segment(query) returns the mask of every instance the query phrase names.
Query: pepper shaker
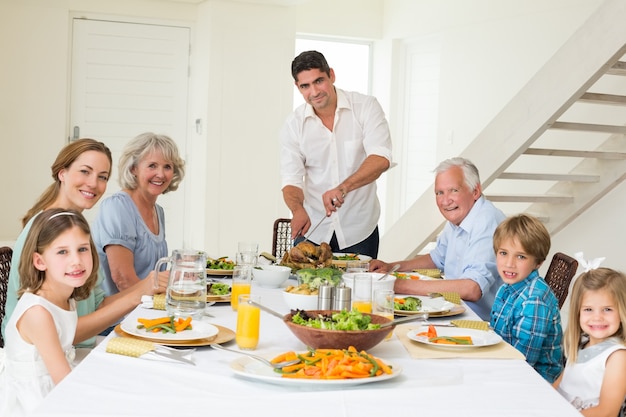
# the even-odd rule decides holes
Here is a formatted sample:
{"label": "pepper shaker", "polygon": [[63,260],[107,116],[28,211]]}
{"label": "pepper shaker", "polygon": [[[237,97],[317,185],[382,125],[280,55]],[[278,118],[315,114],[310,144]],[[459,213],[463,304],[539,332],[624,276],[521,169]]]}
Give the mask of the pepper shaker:
{"label": "pepper shaker", "polygon": [[317,304],[318,310],[333,310],[334,292],[335,288],[331,283],[326,282],[319,286],[318,298],[318,302]]}
{"label": "pepper shaker", "polygon": [[334,308],[337,310],[342,310],[351,311],[351,288],[346,286],[343,282],[335,289],[335,297]]}

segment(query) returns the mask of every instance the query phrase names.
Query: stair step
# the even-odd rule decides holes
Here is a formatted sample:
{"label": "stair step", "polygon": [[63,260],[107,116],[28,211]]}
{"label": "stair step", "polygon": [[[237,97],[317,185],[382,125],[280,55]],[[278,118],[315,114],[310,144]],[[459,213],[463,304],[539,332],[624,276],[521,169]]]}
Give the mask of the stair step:
{"label": "stair step", "polygon": [[597,124],[581,123],[571,122],[562,122],[556,121],[548,128],[555,129],[570,130],[577,131],[596,132],[607,133],[622,134],[626,134],[626,126],[611,125]]}
{"label": "stair step", "polygon": [[599,182],[601,176],[597,175],[575,174],[559,174],[537,173],[502,172],[497,179],[529,180],[550,181],[562,181],[579,182],[590,183]]}
{"label": "stair step", "polygon": [[528,148],[523,154],[530,155],[553,156],[575,157],[586,158],[621,160],[626,159],[626,153],[616,152],[588,151],[574,150],[552,149]]}
{"label": "stair step", "polygon": [[626,62],[622,61],[619,61],[614,64],[613,65],[606,73],[612,75],[619,75],[623,76],[626,75]]}
{"label": "stair step", "polygon": [[595,93],[585,92],[578,101],[589,103],[599,104],[618,105],[626,105],[626,96],[617,95],[609,94]]}
{"label": "stair step", "polygon": [[569,204],[574,202],[574,197],[563,195],[485,195],[486,198],[492,202],[509,203],[536,203],[559,204]]}

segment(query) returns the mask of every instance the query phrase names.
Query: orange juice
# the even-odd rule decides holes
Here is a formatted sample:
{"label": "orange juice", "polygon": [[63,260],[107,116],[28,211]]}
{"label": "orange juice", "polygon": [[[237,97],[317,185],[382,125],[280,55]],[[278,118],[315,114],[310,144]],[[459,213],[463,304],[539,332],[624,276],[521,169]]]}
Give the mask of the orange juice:
{"label": "orange juice", "polygon": [[372,313],[372,302],[370,301],[358,301],[354,300],[352,304],[352,308],[357,310],[363,313]]}
{"label": "orange juice", "polygon": [[246,294],[250,294],[251,289],[251,285],[249,282],[245,283],[233,282],[231,286],[231,306],[234,311],[237,311],[238,307],[238,303],[239,295]]}
{"label": "orange juice", "polygon": [[[380,312],[373,313],[375,314],[384,317],[391,319],[389,320],[394,320],[394,315],[392,314]],[[385,340],[390,340],[393,334],[393,330],[391,330],[385,338]]]}
{"label": "orange juice", "polygon": [[236,342],[240,349],[252,350],[256,348],[259,340],[260,316],[260,309],[248,303],[247,300],[250,297],[244,294],[241,298],[241,302],[238,307],[237,311]]}

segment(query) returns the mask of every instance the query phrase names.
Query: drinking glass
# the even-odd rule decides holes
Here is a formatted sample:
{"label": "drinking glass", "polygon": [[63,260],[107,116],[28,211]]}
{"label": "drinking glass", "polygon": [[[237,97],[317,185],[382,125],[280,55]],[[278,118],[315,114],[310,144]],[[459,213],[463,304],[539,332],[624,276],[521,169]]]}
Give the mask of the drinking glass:
{"label": "drinking glass", "polygon": [[260,322],[260,309],[257,307],[249,303],[249,299],[260,303],[260,299],[257,295],[243,294],[239,296],[238,302],[236,334],[235,340],[239,348],[243,350],[252,350],[256,349],[259,340]]}
{"label": "drinking glass", "polygon": [[356,274],[354,277],[354,281],[352,301],[352,308],[364,313],[372,313],[372,276],[369,274]]}
{"label": "drinking glass", "polygon": [[[395,295],[393,290],[383,289],[375,289],[373,295],[372,310],[374,314],[388,318],[392,321],[394,318],[394,297]],[[388,335],[385,338],[385,340],[389,340],[394,332],[390,331]]]}
{"label": "drinking glass", "polygon": [[255,266],[257,262],[258,258],[258,243],[250,242],[239,242],[238,245],[237,259],[237,264],[239,264]]}
{"label": "drinking glass", "polygon": [[346,264],[346,273],[361,273],[368,272],[369,270],[369,262],[361,260],[354,260],[352,261],[347,261]]}
{"label": "drinking glass", "polygon": [[231,306],[233,310],[237,311],[238,305],[239,296],[242,294],[250,294],[251,289],[252,271],[252,267],[248,265],[236,265],[233,270],[231,289]]}

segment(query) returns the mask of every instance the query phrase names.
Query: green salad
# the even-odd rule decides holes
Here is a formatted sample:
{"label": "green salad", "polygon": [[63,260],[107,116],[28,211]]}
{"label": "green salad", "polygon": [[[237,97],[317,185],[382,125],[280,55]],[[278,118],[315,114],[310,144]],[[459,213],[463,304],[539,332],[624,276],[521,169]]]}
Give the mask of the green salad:
{"label": "green salad", "polygon": [[206,268],[209,269],[234,270],[235,263],[231,260],[228,260],[226,256],[215,259],[208,259]]}
{"label": "green salad", "polygon": [[317,315],[313,316],[302,310],[298,310],[292,317],[292,321],[297,324],[319,329],[332,330],[350,330],[354,331],[365,330],[372,330],[379,329],[381,325],[371,323],[371,317],[356,310],[350,311],[344,310],[340,312],[335,312],[329,315]]}
{"label": "green salad", "polygon": [[209,283],[208,286],[208,293],[211,295],[226,295],[230,294],[231,290],[230,286],[228,284],[220,283]]}
{"label": "green salad", "polygon": [[418,298],[409,296],[404,298],[394,298],[394,310],[413,311],[417,311],[421,310],[422,305],[422,301]]}

